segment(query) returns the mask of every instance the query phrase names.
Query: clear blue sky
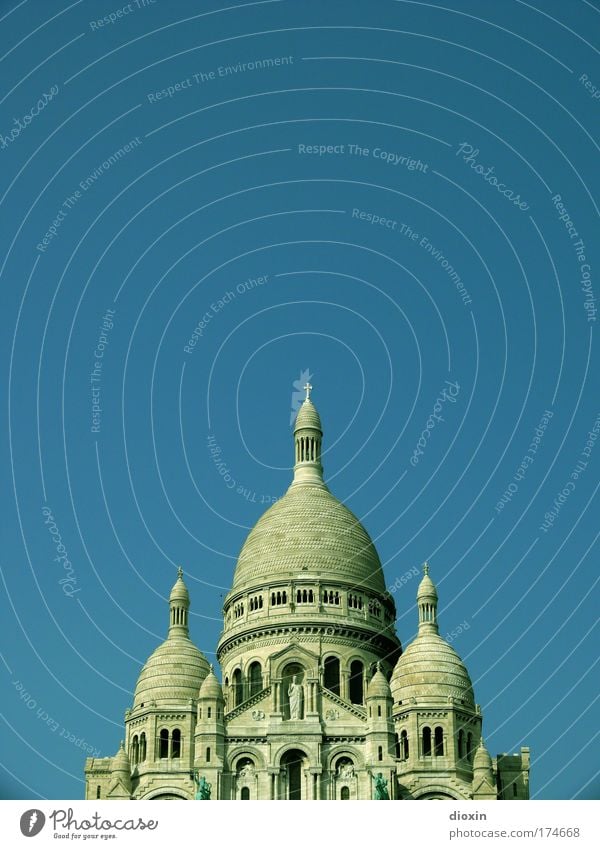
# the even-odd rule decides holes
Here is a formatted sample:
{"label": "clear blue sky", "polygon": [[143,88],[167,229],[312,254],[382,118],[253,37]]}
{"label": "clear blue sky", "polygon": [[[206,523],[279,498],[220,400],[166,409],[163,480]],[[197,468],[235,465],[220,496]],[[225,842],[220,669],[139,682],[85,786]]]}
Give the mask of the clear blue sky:
{"label": "clear blue sky", "polygon": [[[191,636],[212,662],[237,554],[250,527],[289,483],[292,458],[290,419],[295,382],[308,370],[325,429],[325,472],[333,491],[361,518],[378,546],[389,586],[427,558],[439,589],[441,626],[470,669],[491,754],[532,747],[532,794],[538,798],[598,798],[599,784],[597,629],[599,409],[595,299],[599,293],[597,126],[600,113],[599,9],[585,0],[398,2],[142,2],[0,0],[0,267],[2,386],[2,702],[2,798],[82,798],[85,748],[105,756],[116,752],[139,668],[167,630],[167,596],[181,563],[192,595]],[[414,579],[395,592],[399,634],[405,646],[415,634]],[[207,438],[217,445],[228,477],[219,475]]]}

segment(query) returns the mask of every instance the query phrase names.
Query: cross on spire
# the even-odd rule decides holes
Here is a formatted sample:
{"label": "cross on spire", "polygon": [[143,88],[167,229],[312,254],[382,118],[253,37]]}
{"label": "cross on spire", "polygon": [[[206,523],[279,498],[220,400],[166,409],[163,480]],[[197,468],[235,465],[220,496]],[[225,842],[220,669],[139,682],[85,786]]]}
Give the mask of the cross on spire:
{"label": "cross on spire", "polygon": [[425,562],[423,565],[423,569],[424,575],[428,575],[429,573],[429,566],[428,562]]}
{"label": "cross on spire", "polygon": [[179,580],[183,578],[183,570],[181,566],[179,566],[177,572]]}
{"label": "cross on spire", "polygon": [[305,399],[306,401],[310,400],[310,393],[313,387],[312,386],[308,381],[303,387],[306,392],[306,397]]}

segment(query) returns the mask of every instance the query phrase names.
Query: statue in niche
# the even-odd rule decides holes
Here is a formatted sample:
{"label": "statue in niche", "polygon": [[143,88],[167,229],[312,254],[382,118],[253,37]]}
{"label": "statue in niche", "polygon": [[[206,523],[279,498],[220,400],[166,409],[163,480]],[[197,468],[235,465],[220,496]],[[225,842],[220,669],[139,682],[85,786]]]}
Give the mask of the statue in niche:
{"label": "statue in niche", "polygon": [[375,784],[374,791],[374,800],[389,800],[389,796],[387,786],[388,782],[383,776],[381,772],[374,777]]}
{"label": "statue in niche", "polygon": [[247,764],[242,767],[239,773],[240,779],[250,780],[250,779],[254,778],[254,766],[251,764]]}
{"label": "statue in niche", "polygon": [[302,684],[297,683],[297,676],[293,675],[291,682],[288,689],[288,694],[291,720],[297,720],[301,719],[303,687]]}
{"label": "statue in niche", "polygon": [[343,780],[351,780],[354,775],[354,766],[350,763],[344,763],[339,766],[339,778]]}
{"label": "statue in niche", "polygon": [[211,790],[212,786],[211,783],[207,782],[205,776],[200,776],[198,772],[194,775],[196,787],[195,800],[210,800],[211,796]]}

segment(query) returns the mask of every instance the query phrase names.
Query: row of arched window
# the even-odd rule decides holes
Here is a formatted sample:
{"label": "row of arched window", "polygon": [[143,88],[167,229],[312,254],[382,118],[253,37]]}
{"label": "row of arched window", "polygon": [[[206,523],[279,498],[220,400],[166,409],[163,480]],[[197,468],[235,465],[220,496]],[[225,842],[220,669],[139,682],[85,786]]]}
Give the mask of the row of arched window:
{"label": "row of arched window", "polygon": [[[260,662],[254,661],[248,668],[245,679],[239,667],[232,673],[231,678],[225,677],[224,683],[230,697],[228,701],[228,709],[233,709],[246,700],[259,693],[264,688],[262,668]],[[348,690],[348,700],[354,704],[364,704],[364,664],[359,660],[353,660],[349,665]],[[324,658],[323,679],[323,686],[338,696],[341,695],[341,674],[340,659],[332,655]]]}
{"label": "row of arched window", "polygon": [[271,606],[281,605],[282,604],[287,604],[287,594],[286,589],[282,591],[272,592],[271,595]]}
{"label": "row of arched window", "polygon": [[[162,759],[171,758],[180,758],[182,750],[182,737],[180,729],[174,729],[170,732],[165,728],[160,730],[157,740],[157,751],[158,757]],[[131,743],[130,760],[131,765],[134,766],[145,761],[147,757],[147,745],[145,731],[138,736],[137,734],[133,736]]]}
{"label": "row of arched window", "polygon": [[379,618],[381,614],[381,607],[378,602],[374,600],[369,601],[368,609],[369,613]]}
{"label": "row of arched window", "polygon": [[146,740],[146,735],[143,731],[140,736],[136,735],[132,738],[130,761],[131,765],[135,765],[146,760],[147,751]]}
{"label": "row of arched window", "polygon": [[182,625],[187,626],[187,610],[183,607],[171,607],[171,625]]}
{"label": "row of arched window", "polygon": [[[424,726],[421,732],[421,757],[428,757],[434,756],[439,757],[444,756],[445,748],[443,726],[437,726],[433,729],[428,726]],[[471,763],[474,755],[473,742],[473,736],[471,732],[466,733],[460,728],[457,738],[458,759],[466,759]],[[406,761],[409,757],[409,740],[407,730],[402,730],[400,734],[396,736],[396,757]]]}
{"label": "row of arched window", "polygon": [[299,604],[313,603],[314,599],[314,594],[312,589],[307,590],[306,588],[302,590],[298,589],[296,593],[296,603]]}
{"label": "row of arched window", "polygon": [[[316,604],[319,600],[317,591],[311,588],[297,588],[295,592],[295,604]],[[343,599],[343,593],[338,590],[324,589],[322,593],[322,604],[340,606]],[[270,595],[270,603],[271,607],[287,605],[289,600],[294,600],[294,593],[289,597],[286,589],[277,591],[272,591]],[[365,603],[362,596],[355,593],[348,593],[347,597],[348,609],[362,611]],[[248,598],[248,609],[250,613],[256,612],[265,608],[262,594]],[[382,608],[378,600],[372,599],[368,601],[368,611],[370,615],[381,618]],[[244,602],[240,601],[232,607],[234,620],[244,615]],[[392,621],[392,617],[385,608],[384,615],[385,621]]]}
{"label": "row of arched window", "polygon": [[[246,699],[258,694],[263,688],[263,680],[261,664],[256,660],[249,666],[245,682],[240,668],[234,671],[231,678],[231,708],[236,707]],[[230,684],[229,678],[226,677],[224,683],[227,689]]]}
{"label": "row of arched window", "polygon": [[311,461],[315,461],[319,459],[319,440],[314,437],[301,437],[296,440],[296,462]]}

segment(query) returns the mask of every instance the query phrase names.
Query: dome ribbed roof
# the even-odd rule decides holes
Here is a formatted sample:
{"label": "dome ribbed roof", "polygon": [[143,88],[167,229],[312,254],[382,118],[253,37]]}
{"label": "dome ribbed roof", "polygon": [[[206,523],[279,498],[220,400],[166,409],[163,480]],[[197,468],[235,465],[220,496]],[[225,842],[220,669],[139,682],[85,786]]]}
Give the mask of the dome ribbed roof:
{"label": "dome ribbed roof", "polygon": [[199,698],[209,698],[217,700],[223,700],[223,694],[221,686],[218,681],[211,666],[208,674],[202,683],[199,694]]}
{"label": "dome ribbed roof", "polygon": [[470,705],[474,705],[474,698],[471,680],[461,659],[451,646],[436,633],[422,633],[409,645],[396,664],[390,683],[394,702],[404,702],[414,697],[418,700],[424,697],[429,701],[434,697],[445,701],[450,696],[464,701]]}
{"label": "dome ribbed roof", "polygon": [[189,593],[181,575],[179,575],[170,593],[169,601],[173,601],[180,600],[189,603],[190,600]]}
{"label": "dome ribbed roof", "polygon": [[124,747],[124,742],[121,741],[119,749],[116,755],[112,758],[111,765],[111,770],[113,773],[120,772],[126,773],[128,776],[131,770],[129,759]]}
{"label": "dome ribbed roof", "polygon": [[209,663],[188,637],[177,635],[172,635],[155,649],[142,669],[135,688],[134,707],[139,707],[142,703],[146,705],[153,700],[158,703],[173,702],[183,702],[197,698],[201,686],[209,671]]}
{"label": "dome ribbed roof", "polygon": [[479,745],[475,753],[473,764],[473,769],[476,770],[482,769],[492,771],[493,767],[491,757],[487,749],[484,744],[483,738],[481,738]]}
{"label": "dome ribbed roof", "polygon": [[429,575],[426,571],[419,585],[417,592],[417,600],[424,597],[438,599],[438,595],[436,587]]}
{"label": "dome ribbed roof", "polygon": [[245,586],[286,577],[289,572],[299,573],[305,569],[307,576],[319,574],[322,581],[344,580],[358,586],[364,586],[381,593],[386,589],[379,557],[367,532],[351,511],[330,493],[323,483],[291,485],[285,495],[265,512],[248,536],[239,557],[233,580],[233,592]]}
{"label": "dome ribbed roof", "polygon": [[383,672],[378,668],[368,684],[367,691],[367,698],[390,698],[390,686]]}
{"label": "dome ribbed roof", "polygon": [[314,404],[308,399],[303,402],[298,412],[295,423],[294,429],[295,431],[302,428],[310,428],[322,431],[320,416]]}

